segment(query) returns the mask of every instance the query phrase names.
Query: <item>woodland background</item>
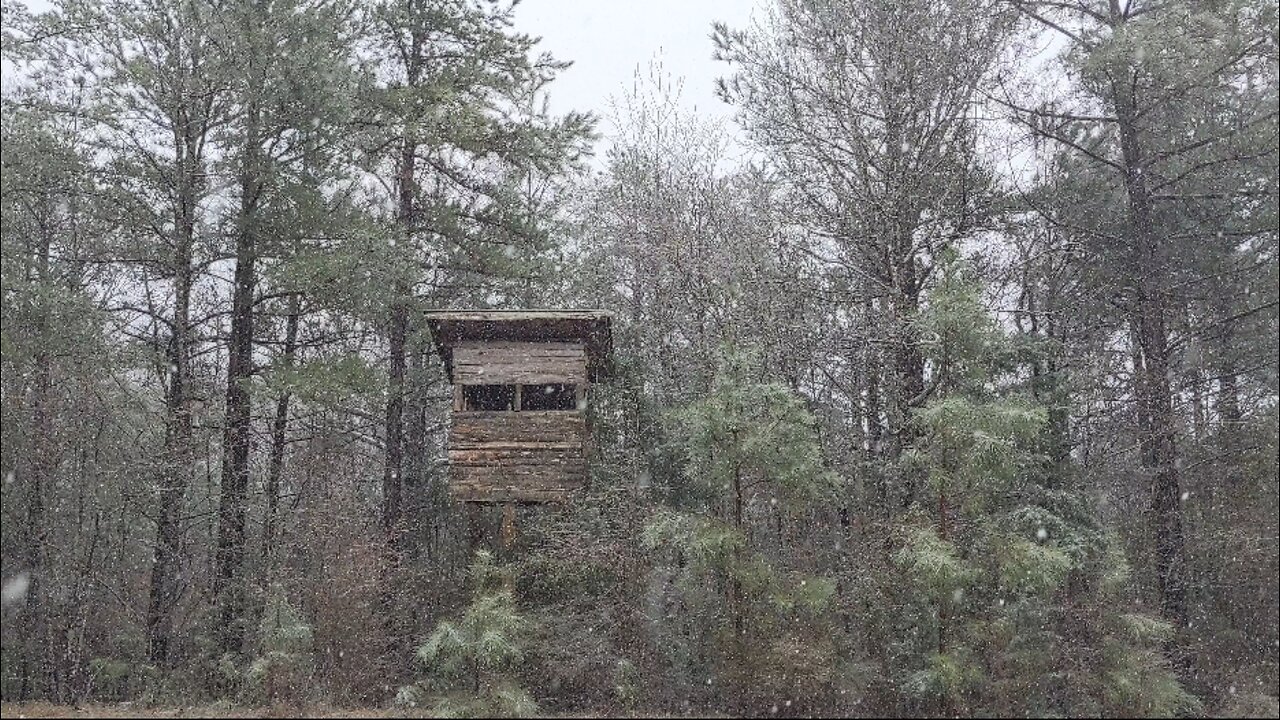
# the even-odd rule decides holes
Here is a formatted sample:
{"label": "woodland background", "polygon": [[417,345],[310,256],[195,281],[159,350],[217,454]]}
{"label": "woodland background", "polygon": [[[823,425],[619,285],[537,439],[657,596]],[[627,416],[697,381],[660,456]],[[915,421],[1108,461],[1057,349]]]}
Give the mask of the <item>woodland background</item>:
{"label": "woodland background", "polygon": [[[64,0],[42,14],[5,0],[3,25],[2,304],[3,696],[4,700],[283,703],[391,707],[443,715],[557,713],[1278,715],[1277,8],[1274,0],[772,0],[752,28],[711,27],[706,49],[725,61],[720,86],[750,149],[732,154],[725,128],[683,111],[662,72],[619,97],[615,118],[550,114],[544,101],[564,63],[541,53],[502,3],[436,0]],[[493,515],[449,503],[442,449],[449,390],[421,317],[428,308],[600,307],[614,312],[615,376],[591,390],[595,441],[590,488],[566,507],[523,508],[516,548],[476,553]]]}

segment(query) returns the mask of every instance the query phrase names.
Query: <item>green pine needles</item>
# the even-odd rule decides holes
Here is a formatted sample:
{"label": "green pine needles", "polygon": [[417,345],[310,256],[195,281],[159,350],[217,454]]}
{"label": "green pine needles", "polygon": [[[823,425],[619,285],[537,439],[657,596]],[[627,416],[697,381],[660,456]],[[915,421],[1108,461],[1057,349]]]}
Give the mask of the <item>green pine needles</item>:
{"label": "green pine needles", "polygon": [[290,603],[283,588],[277,584],[270,588],[263,612],[260,628],[260,652],[249,665],[245,678],[245,689],[249,699],[277,703],[298,704],[308,699],[313,689],[314,662],[313,649],[313,629],[305,621],[301,610]]}
{"label": "green pine needles", "polygon": [[417,683],[401,688],[396,697],[397,705],[409,707],[429,706],[433,715],[439,717],[528,717],[538,713],[538,706],[531,696],[513,680],[512,675],[522,660],[529,626],[516,607],[508,572],[497,565],[489,552],[479,550],[471,567],[472,599],[456,620],[440,622],[417,651],[416,656],[427,672],[427,677]]}
{"label": "green pine needles", "polygon": [[1172,630],[1167,624],[1141,614],[1124,612],[1128,569],[1112,538],[1098,528],[1085,497],[1066,489],[1045,487],[1047,457],[1039,453],[1049,413],[1019,382],[1017,350],[979,303],[979,285],[968,278],[965,264],[954,260],[945,265],[943,278],[918,324],[930,343],[936,386],[933,397],[913,416],[918,437],[901,462],[928,479],[901,528],[893,561],[908,584],[903,597],[913,623],[902,626],[904,640],[897,654],[899,690],[919,711],[930,714],[1054,715],[1084,712],[1126,716],[1160,716],[1195,711],[1199,706],[1164,663],[1159,647]]}
{"label": "green pine needles", "polygon": [[687,505],[657,510],[641,533],[641,545],[672,580],[680,605],[690,618],[694,646],[685,671],[706,679],[706,686],[723,693],[727,686],[736,706],[757,708],[779,699],[834,691],[837,650],[830,634],[821,632],[833,608],[835,582],[787,565],[764,551],[751,532],[751,521],[772,515],[774,519],[835,495],[838,478],[825,468],[813,418],[801,399],[786,386],[764,380],[755,354],[724,348],[708,395],[667,415],[675,453],[683,458],[682,475],[694,490]]}

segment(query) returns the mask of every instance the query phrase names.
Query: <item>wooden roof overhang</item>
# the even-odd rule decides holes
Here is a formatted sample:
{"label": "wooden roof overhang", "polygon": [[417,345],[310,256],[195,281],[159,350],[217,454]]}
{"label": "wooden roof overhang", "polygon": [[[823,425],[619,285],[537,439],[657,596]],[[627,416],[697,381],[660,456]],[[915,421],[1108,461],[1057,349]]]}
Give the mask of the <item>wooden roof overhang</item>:
{"label": "wooden roof overhang", "polygon": [[438,351],[444,362],[451,381],[453,377],[452,346],[463,341],[578,342],[582,342],[586,350],[589,380],[597,382],[610,374],[612,343],[611,328],[612,314],[602,310],[441,310],[424,313]]}

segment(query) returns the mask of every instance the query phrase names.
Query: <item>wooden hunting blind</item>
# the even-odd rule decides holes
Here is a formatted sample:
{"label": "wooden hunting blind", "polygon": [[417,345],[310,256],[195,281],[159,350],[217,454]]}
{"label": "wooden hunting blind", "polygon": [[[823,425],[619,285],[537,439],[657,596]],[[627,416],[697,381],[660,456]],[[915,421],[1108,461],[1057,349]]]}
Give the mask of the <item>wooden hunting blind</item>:
{"label": "wooden hunting blind", "polygon": [[435,311],[425,316],[453,387],[453,406],[447,446],[452,494],[458,501],[486,503],[534,503],[562,501],[586,482],[586,452],[589,435],[586,411],[589,386],[606,376],[611,350],[610,316],[604,311]]}

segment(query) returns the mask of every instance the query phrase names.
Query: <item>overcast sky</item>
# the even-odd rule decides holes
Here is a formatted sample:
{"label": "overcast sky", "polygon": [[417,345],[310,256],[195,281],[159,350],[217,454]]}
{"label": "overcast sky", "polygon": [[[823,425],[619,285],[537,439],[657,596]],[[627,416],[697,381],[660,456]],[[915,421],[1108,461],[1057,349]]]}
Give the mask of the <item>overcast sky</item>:
{"label": "overcast sky", "polygon": [[727,117],[731,110],[716,98],[713,88],[714,80],[725,72],[727,66],[712,59],[711,22],[720,20],[734,27],[744,27],[749,21],[755,0],[641,0],[637,2],[618,2],[611,0],[523,0],[516,10],[516,28],[543,38],[542,47],[558,57],[575,63],[550,88],[554,110],[590,110],[603,117],[608,115],[608,97],[617,95],[632,84],[637,70],[646,75],[651,61],[659,58],[666,73],[685,80],[681,103],[704,114]]}

